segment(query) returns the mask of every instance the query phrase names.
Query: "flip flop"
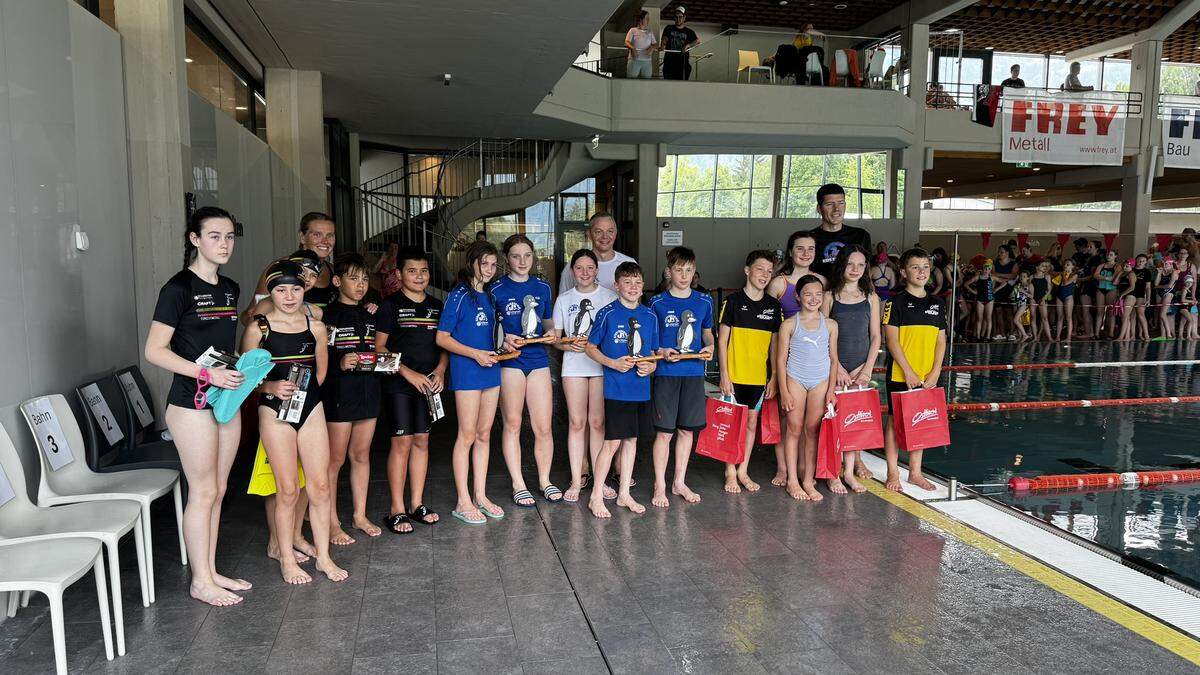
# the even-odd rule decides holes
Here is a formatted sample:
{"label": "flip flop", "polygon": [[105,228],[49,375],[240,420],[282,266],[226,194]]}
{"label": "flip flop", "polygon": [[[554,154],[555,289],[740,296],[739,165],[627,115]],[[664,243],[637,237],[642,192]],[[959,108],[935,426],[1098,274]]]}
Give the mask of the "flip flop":
{"label": "flip flop", "polygon": [[410,523],[410,518],[406,513],[389,514],[383,519],[388,529],[396,534],[401,535],[411,534],[414,531],[411,529],[407,531],[399,530],[399,526],[405,523]]}
{"label": "flip flop", "polygon": [[[513,503],[522,508],[535,508],[536,503],[531,492],[527,490],[521,490],[513,494],[512,497]],[[523,503],[519,500],[529,500],[529,503]]]}
{"label": "flip flop", "polygon": [[488,518],[499,520],[505,518],[505,513],[501,509],[499,514],[492,513],[487,509],[483,507],[478,507],[481,513]]}
{"label": "flip flop", "polygon": [[590,484],[592,480],[592,474],[586,473],[582,474],[580,484],[580,489],[586,489]]}
{"label": "flip flop", "polygon": [[[570,490],[565,492],[564,491],[562,501],[566,503],[576,503],[579,501],[578,496],[572,498],[569,496]],[[582,488],[579,490],[582,491]]]}
{"label": "flip flop", "polygon": [[543,495],[547,502],[558,503],[562,501],[563,495],[562,491],[551,483],[543,489]]}
{"label": "flip flop", "polygon": [[271,355],[266,349],[253,349],[241,355],[234,369],[243,374],[243,383],[236,389],[230,390],[213,387],[209,389],[208,400],[212,407],[216,420],[220,423],[228,423],[238,412],[241,405],[255,388],[263,381],[274,365],[271,359]]}
{"label": "flip flop", "polygon": [[[486,523],[487,519],[482,516],[478,519],[470,519],[462,512],[456,510],[452,512],[452,516],[466,524],[473,525],[478,525]],[[483,513],[482,509],[480,513]]]}
{"label": "flip flop", "polygon": [[436,525],[438,521],[426,521],[425,519],[431,515],[437,515],[434,511],[430,510],[426,505],[422,504],[408,513],[409,519],[413,522],[425,525]]}

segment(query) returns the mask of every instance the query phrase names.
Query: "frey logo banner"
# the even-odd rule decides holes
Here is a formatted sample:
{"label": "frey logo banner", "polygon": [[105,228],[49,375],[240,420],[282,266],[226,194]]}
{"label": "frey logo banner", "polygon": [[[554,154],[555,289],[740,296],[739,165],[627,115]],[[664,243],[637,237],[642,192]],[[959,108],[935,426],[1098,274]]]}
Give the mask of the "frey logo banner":
{"label": "frey logo banner", "polygon": [[1160,107],[1160,113],[1162,121],[1162,144],[1165,167],[1200,169],[1200,107],[1197,107],[1194,97],[1186,97],[1163,95]]}
{"label": "frey logo banner", "polygon": [[1124,121],[1127,105],[1126,94],[1113,92],[1060,92],[1026,89],[1007,89],[1003,96],[1003,137],[1002,160],[1006,163],[1033,162],[1072,165],[1121,165],[1124,143]]}

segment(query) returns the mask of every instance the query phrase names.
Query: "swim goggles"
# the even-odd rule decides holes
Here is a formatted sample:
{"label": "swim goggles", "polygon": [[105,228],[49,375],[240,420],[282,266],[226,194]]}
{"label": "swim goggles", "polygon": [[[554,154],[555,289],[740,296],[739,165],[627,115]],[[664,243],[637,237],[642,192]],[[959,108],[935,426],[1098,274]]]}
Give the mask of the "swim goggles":
{"label": "swim goggles", "polygon": [[211,381],[209,373],[206,368],[201,368],[197,381],[196,393],[193,400],[196,410],[203,410],[207,403],[207,394],[206,390]]}

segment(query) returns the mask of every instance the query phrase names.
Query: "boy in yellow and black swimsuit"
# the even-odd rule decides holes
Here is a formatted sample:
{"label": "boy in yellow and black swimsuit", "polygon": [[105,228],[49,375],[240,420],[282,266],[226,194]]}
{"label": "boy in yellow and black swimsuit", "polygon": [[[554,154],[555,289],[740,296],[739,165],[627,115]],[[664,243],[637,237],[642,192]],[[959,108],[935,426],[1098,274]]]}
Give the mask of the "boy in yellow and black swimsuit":
{"label": "boy in yellow and black swimsuit", "polygon": [[[921,387],[928,388],[937,387],[946,346],[946,307],[942,298],[926,292],[925,287],[931,272],[930,256],[923,249],[913,248],[904,252],[899,262],[906,287],[885,303],[883,313],[885,337],[890,363],[886,388],[889,403],[892,393]],[[885,450],[887,465],[887,489],[901,491],[898,469],[898,451],[892,426],[885,423]],[[926,490],[933,490],[934,486],[921,473],[922,451],[911,451],[909,455],[909,482]]]}

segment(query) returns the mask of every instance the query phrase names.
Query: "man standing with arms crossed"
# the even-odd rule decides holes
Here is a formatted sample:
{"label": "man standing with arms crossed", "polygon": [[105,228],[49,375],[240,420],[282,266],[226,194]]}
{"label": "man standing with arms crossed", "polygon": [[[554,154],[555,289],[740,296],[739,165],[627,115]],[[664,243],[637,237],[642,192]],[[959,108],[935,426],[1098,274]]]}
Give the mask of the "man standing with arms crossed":
{"label": "man standing with arms crossed", "polygon": [[[597,284],[608,289],[614,289],[616,268],[623,262],[637,262],[631,257],[616,251],[613,247],[617,236],[617,226],[615,220],[609,213],[602,212],[594,215],[589,219],[588,237],[592,245],[591,249],[596,255],[599,261],[597,276]],[[558,293],[562,293],[574,288],[575,282],[570,266],[565,266],[562,271]]]}

